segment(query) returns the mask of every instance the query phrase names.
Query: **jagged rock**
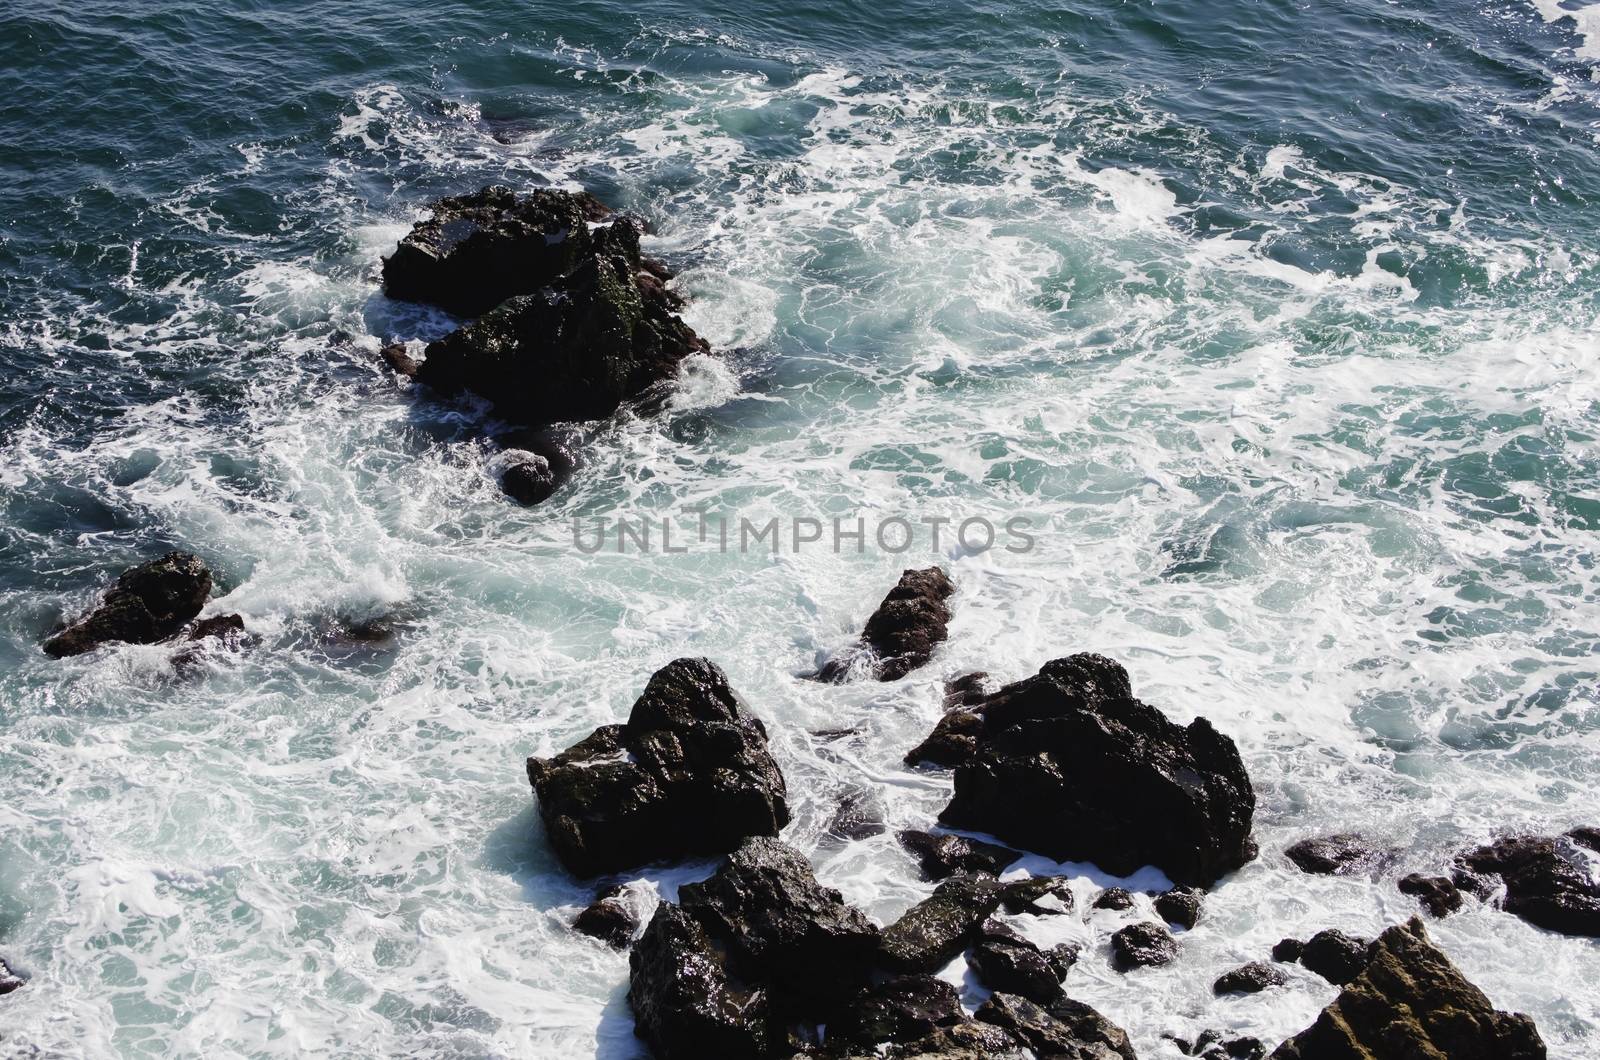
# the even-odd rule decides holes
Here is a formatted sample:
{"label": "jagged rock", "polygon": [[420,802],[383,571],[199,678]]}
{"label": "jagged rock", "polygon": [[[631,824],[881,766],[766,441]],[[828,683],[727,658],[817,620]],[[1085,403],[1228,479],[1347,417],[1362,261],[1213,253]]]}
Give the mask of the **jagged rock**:
{"label": "jagged rock", "polygon": [[1042,1005],[1053,1000],[1063,992],[1060,984],[1071,962],[1054,961],[1033,944],[1002,925],[992,921],[984,924],[968,957],[968,965],[980,981],[991,990],[1017,995]]}
{"label": "jagged rock", "polygon": [[1138,967],[1159,966],[1170,963],[1177,956],[1177,944],[1163,925],[1147,922],[1142,922],[1124,927],[1112,935],[1113,962],[1118,970],[1126,972]]}
{"label": "jagged rock", "polygon": [[432,304],[460,316],[479,316],[514,295],[531,293],[552,284],[591,251],[594,241],[587,222],[603,220],[611,211],[590,195],[542,188],[520,196],[504,186],[491,186],[474,193],[441,199],[432,205],[432,217],[414,226],[383,265],[385,289],[390,298]]}
{"label": "jagged rock", "polygon": [[678,659],[655,673],[624,724],[603,726],[581,742],[551,759],[529,758],[528,771],[552,845],[565,866],[577,876],[591,876],[661,860],[734,851],[746,837],[775,835],[789,820],[784,780],[767,748],[766,730],[731,689],[723,672],[707,659]]}
{"label": "jagged rock", "polygon": [[971,872],[985,872],[996,876],[1022,855],[1010,848],[958,835],[933,833],[914,830],[903,830],[897,834],[901,844],[918,859],[924,877],[931,880],[941,880],[958,873]]}
{"label": "jagged rock", "polygon": [[[920,570],[907,570],[867,621],[861,640],[862,646],[872,654],[875,677],[881,681],[897,680],[928,662],[936,646],[946,639],[951,614],[946,601],[956,588],[941,568],[931,567]],[[818,675],[819,680],[836,683],[847,679],[854,656],[847,653],[824,664]]]}
{"label": "jagged rock", "polygon": [[1563,837],[1509,836],[1458,856],[1455,883],[1486,898],[1493,891],[1484,878],[1498,876],[1505,886],[1504,909],[1538,926],[1570,935],[1600,937],[1600,886],[1588,866],[1596,860],[1578,839],[1592,830],[1582,829]]}
{"label": "jagged rock", "polygon": [[180,672],[187,672],[199,662],[209,648],[237,649],[246,644],[248,638],[242,616],[234,613],[207,618],[195,623],[184,638],[185,645],[172,656],[173,666]]}
{"label": "jagged rock", "polygon": [[25,980],[15,974],[4,961],[0,959],[0,995],[8,994],[20,988],[25,984]]}
{"label": "jagged rock", "polygon": [[407,346],[403,343],[391,343],[381,348],[380,357],[393,372],[407,379],[414,379],[419,371],[420,363],[411,355]]}
{"label": "jagged rock", "polygon": [[1057,915],[1071,912],[1074,906],[1074,897],[1068,878],[1059,876],[1029,877],[1002,883],[1001,905],[1010,913],[1025,913],[1035,915]]}
{"label": "jagged rock", "polygon": [[907,1045],[891,1049],[889,1055],[896,1060],[1022,1060],[1024,1055],[1018,1040],[1000,1028],[989,1024],[969,1020],[936,1030],[927,1037]]}
{"label": "jagged rock", "polygon": [[500,486],[505,493],[522,505],[529,506],[540,503],[553,494],[561,483],[561,478],[548,458],[540,454],[523,450],[508,450],[501,455]]}
{"label": "jagged rock", "polygon": [[1294,963],[1299,961],[1303,953],[1305,944],[1303,941],[1292,938],[1284,938],[1274,945],[1272,952],[1273,959],[1281,962]]}
{"label": "jagged rock", "polygon": [[1104,890],[1097,896],[1092,904],[1092,908],[1097,909],[1122,911],[1132,908],[1134,902],[1132,894],[1124,888],[1118,887],[1112,887]]}
{"label": "jagged rock", "polygon": [[1421,920],[1413,918],[1407,925],[1386,929],[1373,946],[1371,960],[1309,1027],[1274,1050],[1272,1060],[1410,1060],[1414,1058],[1445,1058],[1452,1060],[1543,1060],[1547,1050],[1529,1016],[1498,1011],[1481,991],[1465,979],[1445,955],[1431,944]]}
{"label": "jagged rock", "polygon": [[1350,875],[1373,870],[1393,854],[1389,851],[1381,851],[1370,847],[1362,836],[1350,832],[1304,839],[1286,848],[1285,853],[1294,864],[1306,873],[1321,875]]}
{"label": "jagged rock", "polygon": [[626,948],[631,942],[641,920],[624,895],[623,888],[615,886],[605,890],[575,918],[573,925],[574,930],[601,940],[618,949]]}
{"label": "jagged rock", "polygon": [[1299,960],[1304,967],[1337,985],[1343,985],[1358,976],[1367,964],[1369,943],[1365,940],[1351,937],[1336,929],[1327,929],[1317,933],[1304,943]]}
{"label": "jagged rock", "polygon": [[1179,884],[1209,886],[1256,855],[1249,833],[1256,799],[1235,744],[1202,718],[1183,728],[1129,694],[1127,675],[1117,663],[1099,656],[1077,655],[1047,663],[1036,676],[1000,689],[979,707],[984,729],[975,754],[956,768],[954,797],[940,817],[950,827],[990,833],[1009,843],[1061,861],[1091,861],[1113,874],[1128,875],[1149,863]]}
{"label": "jagged rock", "polygon": [[875,792],[867,788],[855,788],[845,793],[828,827],[828,833],[836,838],[848,841],[857,841],[879,835],[887,831],[884,809]]}
{"label": "jagged rock", "polygon": [[1154,906],[1157,913],[1169,924],[1175,924],[1186,929],[1193,929],[1198,922],[1202,901],[1200,893],[1192,889],[1177,888],[1159,895],[1154,899]]}
{"label": "jagged rock", "polygon": [[852,991],[866,980],[879,944],[879,929],[858,910],[846,903],[839,891],[819,885],[806,858],[774,838],[748,839],[710,879],[680,888],[680,903],[727,952],[731,968],[750,979],[760,979],[792,995],[834,996]]}
{"label": "jagged rock", "polygon": [[153,643],[175,635],[200,612],[211,592],[213,578],[203,562],[193,554],[175,551],[124,572],[92,611],[46,641],[43,648],[46,654],[57,658],[86,653],[108,642]]}
{"label": "jagged rock", "polygon": [[827,1023],[827,1041],[831,1050],[842,1044],[869,1048],[884,1043],[910,1043],[924,1039],[941,1029],[965,1022],[958,991],[951,984],[928,975],[910,975],[893,977],[865,989],[851,1001],[842,1014]]}
{"label": "jagged rock", "polygon": [[975,938],[981,925],[999,906],[1003,886],[990,875],[967,874],[953,877],[941,883],[931,896],[911,908],[893,924],[882,931],[881,958],[885,966],[899,972],[923,973],[936,971],[962,952]]}
{"label": "jagged rock", "polygon": [[974,1014],[979,1021],[992,1024],[1006,1031],[1040,1056],[1077,1060],[1138,1060],[1127,1034],[1088,1005],[1062,996],[1043,1007],[1016,995],[995,992]]}
{"label": "jagged rock", "polygon": [[1252,962],[1225,973],[1216,980],[1213,987],[1215,994],[1222,995],[1236,993],[1258,993],[1270,987],[1282,985],[1288,981],[1283,972],[1271,965],[1261,962]]}
{"label": "jagged rock", "polygon": [[989,674],[980,671],[966,674],[946,681],[944,687],[944,706],[947,711],[963,707],[973,706],[983,701],[989,693]]}
{"label": "jagged rock", "polygon": [[975,755],[984,732],[983,718],[978,713],[968,710],[956,710],[941,717],[927,739],[906,754],[904,761],[909,765],[931,764],[947,768],[958,766]]}
{"label": "jagged rock", "polygon": [[721,957],[703,928],[685,911],[672,903],[662,902],[630,955],[630,985],[627,997],[635,1018],[635,1033],[648,1044],[658,1060],[702,1060],[706,1057],[752,1060],[766,1056],[779,1039],[765,990],[741,984],[729,978]]}
{"label": "jagged rock", "polygon": [[1414,873],[1399,879],[1397,886],[1402,893],[1416,897],[1432,916],[1440,918],[1460,909],[1463,903],[1463,897],[1454,882],[1448,878]]}

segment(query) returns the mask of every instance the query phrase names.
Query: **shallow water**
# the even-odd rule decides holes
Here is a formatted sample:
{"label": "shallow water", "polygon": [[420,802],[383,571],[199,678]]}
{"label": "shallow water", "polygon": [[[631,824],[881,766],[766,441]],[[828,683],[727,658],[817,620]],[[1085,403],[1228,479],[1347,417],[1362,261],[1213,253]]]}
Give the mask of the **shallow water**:
{"label": "shallow water", "polygon": [[[32,981],[0,1002],[0,1051],[96,1056],[640,1056],[624,1000],[627,960],[565,927],[590,892],[557,870],[540,831],[521,763],[622,717],[653,669],[685,653],[715,658],[769,726],[797,815],[785,838],[810,854],[822,878],[885,921],[929,890],[890,835],[841,846],[823,835],[842,792],[869,786],[894,827],[927,827],[948,796],[948,776],[907,771],[898,761],[938,717],[941,680],[977,668],[1010,680],[1070,651],[1099,650],[1127,663],[1139,694],[1181,722],[1202,713],[1237,740],[1258,788],[1261,858],[1218,887],[1175,966],[1120,977],[1105,958],[1110,914],[1031,923],[1035,937],[1093,943],[1067,985],[1130,1031],[1141,1056],[1177,1056],[1160,1035],[1220,1027],[1275,1041],[1305,1026],[1335,990],[1305,972],[1266,996],[1213,999],[1216,974],[1324,926],[1370,935],[1414,908],[1387,884],[1299,875],[1280,852],[1301,835],[1351,827],[1407,850],[1399,871],[1430,869],[1498,829],[1595,823],[1600,429],[1600,36],[1594,8],[1539,2],[916,4],[581,3],[269,4],[129,2],[114,13],[40,1],[0,10],[0,954]],[[416,400],[374,358],[382,340],[440,335],[451,321],[380,297],[378,263],[432,197],[494,182],[583,186],[648,218],[715,356],[691,364],[663,415],[606,425],[581,476],[543,507],[520,510],[499,496],[472,409]],[[744,518],[1027,517],[1038,530],[1032,551],[941,549],[584,554],[571,538],[575,516],[684,516],[691,507]],[[49,661],[37,643],[122,567],[177,545],[197,550],[220,576],[211,612],[242,612],[260,645],[184,677],[157,646]],[[1600,950],[1477,906],[1429,930],[1495,1004],[1533,1014],[1555,1058],[1588,1057],[1600,1042]],[[945,562],[959,587],[950,639],[931,666],[894,685],[819,686],[796,678],[849,640],[904,565]],[[385,615],[394,641],[352,648],[331,631]],[[669,896],[708,864],[646,874]],[[1085,900],[1105,878],[1081,865]]]}

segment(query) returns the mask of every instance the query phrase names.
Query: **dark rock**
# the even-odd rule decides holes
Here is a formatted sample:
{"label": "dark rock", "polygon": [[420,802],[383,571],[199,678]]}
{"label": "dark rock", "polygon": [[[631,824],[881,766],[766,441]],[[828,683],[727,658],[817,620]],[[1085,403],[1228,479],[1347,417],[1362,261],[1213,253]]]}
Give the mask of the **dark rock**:
{"label": "dark rock", "polygon": [[613,887],[599,895],[596,900],[578,914],[573,923],[573,928],[580,933],[599,939],[618,949],[624,949],[631,943],[640,923],[639,917],[625,898],[620,887]]}
{"label": "dark rock", "polygon": [[979,708],[985,727],[975,755],[956,768],[954,797],[940,818],[951,827],[991,833],[1005,841],[1061,861],[1091,861],[1115,875],[1129,875],[1147,864],[1157,866],[1178,884],[1208,886],[1251,859],[1256,851],[1249,834],[1256,799],[1236,746],[1202,718],[1182,728],[1151,707],[1126,695],[1127,676],[1118,665],[1097,655],[1078,655],[1048,663],[1038,675],[1000,689]]}
{"label": "dark rock", "polygon": [[1056,976],[1057,980],[1064,980],[1066,976],[1078,961],[1081,955],[1081,949],[1077,944],[1064,942],[1043,951],[1044,957]]}
{"label": "dark rock", "polygon": [[991,922],[985,924],[975,945],[968,955],[968,966],[984,985],[994,991],[1018,995],[1038,1004],[1047,1004],[1063,993],[1060,983],[1070,965],[1052,961],[1036,946],[1000,925]]}
{"label": "dark rock", "polygon": [[1236,993],[1258,993],[1270,987],[1283,985],[1288,980],[1283,972],[1269,964],[1262,962],[1252,962],[1224,974],[1215,981],[1213,988],[1215,994],[1222,995]]}
{"label": "dark rock", "polygon": [[1177,925],[1187,929],[1193,929],[1198,922],[1202,901],[1201,894],[1195,890],[1183,888],[1177,888],[1156,896],[1154,903],[1155,911],[1168,923]]}
{"label": "dark rock", "polygon": [[944,706],[947,711],[963,707],[970,707],[982,702],[989,693],[989,675],[985,672],[973,672],[944,682]]}
{"label": "dark rock", "polygon": [[832,742],[861,734],[863,730],[857,727],[848,727],[844,728],[811,730],[811,735],[825,742]]}
{"label": "dark rock", "polygon": [[895,976],[862,990],[841,1015],[827,1023],[827,1039],[830,1050],[841,1044],[869,1047],[884,1043],[907,1043],[923,1039],[940,1029],[965,1022],[957,988],[944,981],[927,975]]}
{"label": "dark rock", "polygon": [[562,483],[562,478],[548,458],[540,454],[523,450],[507,450],[501,456],[500,486],[506,494],[524,506],[531,506],[542,502],[552,495]]}
{"label": "dark rock", "polygon": [[1057,876],[1045,877],[1028,877],[1003,883],[1001,901],[1007,912],[1037,915],[1053,915],[1071,912],[1074,906],[1074,898],[1068,878]]}
{"label": "dark rock", "polygon": [[635,1018],[635,1033],[648,1044],[658,1060],[699,1060],[711,1056],[747,1060],[763,1057],[779,1039],[765,990],[745,986],[730,978],[720,956],[702,927],[680,907],[663,901],[630,955],[630,985],[627,997]]}
{"label": "dark rock", "polygon": [[958,873],[985,872],[996,876],[1021,856],[1018,852],[1002,846],[958,835],[933,833],[913,830],[903,830],[897,834],[901,844],[918,859],[924,877],[933,880],[941,880]]}
{"label": "dark rock", "polygon": [[[936,646],[946,639],[951,614],[946,601],[956,588],[941,568],[931,567],[920,570],[907,570],[867,621],[861,643],[873,656],[875,677],[881,681],[895,681],[929,661]],[[830,660],[817,675],[820,680],[836,683],[847,679],[853,657],[848,653],[842,657]]]}
{"label": "dark rock", "polygon": [[1272,954],[1273,959],[1281,962],[1292,963],[1298,962],[1302,957],[1305,945],[1303,941],[1291,938],[1282,939],[1273,947]]}
{"label": "dark rock", "polygon": [[1138,967],[1166,965],[1177,956],[1177,944],[1163,925],[1146,922],[1142,922],[1124,927],[1112,935],[1113,962],[1118,970],[1126,972]]}
{"label": "dark rock", "polygon": [[1581,826],[1566,833],[1566,837],[1570,839],[1589,850],[1600,853],[1600,827]]}
{"label": "dark rock", "polygon": [[202,561],[191,553],[175,552],[125,571],[91,612],[45,642],[44,653],[57,658],[88,652],[108,642],[153,643],[175,635],[200,612],[211,592],[212,576]]}
{"label": "dark rock", "polygon": [[927,1037],[906,1045],[891,1049],[889,1055],[896,1060],[1020,1060],[1024,1055],[1019,1041],[999,1027],[975,1021],[964,1021],[953,1026],[940,1028]]}
{"label": "dark rock", "polygon": [[418,361],[410,355],[408,347],[403,343],[393,343],[383,347],[380,351],[380,357],[391,370],[404,378],[413,379],[417,376],[420,365]]}
{"label": "dark rock", "polygon": [[520,196],[507,187],[493,186],[471,194],[442,199],[433,204],[431,218],[414,226],[383,265],[385,290],[390,298],[432,304],[460,316],[479,316],[514,295],[528,294],[550,285],[592,251],[595,242],[587,222],[605,217],[610,211],[589,195],[544,188]]}
{"label": "dark rock", "polygon": [[1092,903],[1092,908],[1108,910],[1126,910],[1132,908],[1134,902],[1132,894],[1126,889],[1119,887],[1111,887],[1101,892]]}
{"label": "dark rock", "polygon": [[209,617],[198,622],[190,629],[186,639],[192,643],[210,639],[222,641],[226,644],[236,644],[246,633],[243,617],[234,613]]}
{"label": "dark rock", "polygon": [[1453,881],[1446,877],[1430,876],[1414,873],[1399,879],[1397,886],[1402,893],[1416,897],[1432,916],[1440,918],[1460,909],[1463,903],[1463,897]]}
{"label": "dark rock", "polygon": [[1299,962],[1309,970],[1337,985],[1343,985],[1358,976],[1367,964],[1369,943],[1365,940],[1353,938],[1336,929],[1328,929],[1317,933],[1304,943]]}
{"label": "dark rock", "polygon": [[977,1020],[1000,1027],[1022,1042],[1039,1056],[1075,1060],[1137,1060],[1127,1034],[1088,1005],[1062,996],[1043,1007],[1013,994],[995,993],[975,1013]]}
{"label": "dark rock", "polygon": [[1510,836],[1458,856],[1456,884],[1487,897],[1481,878],[1499,876],[1505,887],[1504,909],[1536,925],[1565,934],[1600,938],[1600,886],[1588,866],[1595,858],[1572,837]]}
{"label": "dark rock", "polygon": [[879,929],[858,910],[845,903],[839,891],[819,885],[806,858],[774,838],[748,839],[710,879],[680,888],[680,904],[726,949],[731,968],[747,978],[765,981],[793,995],[835,996],[853,990],[866,981],[879,943]]}
{"label": "dark rock", "polygon": [[935,972],[963,951],[976,937],[981,925],[1000,904],[1002,886],[991,876],[980,874],[954,876],[941,884],[931,896],[911,908],[893,924],[883,930],[881,945],[882,964],[896,971],[910,973]]}
{"label": "dark rock", "polygon": [[1372,870],[1381,864],[1392,852],[1376,850],[1368,846],[1362,836],[1350,832],[1309,838],[1292,845],[1284,851],[1291,861],[1305,873],[1323,875],[1350,875]]}
{"label": "dark rock", "polygon": [[1222,1041],[1219,1046],[1206,1056],[1205,1060],[1262,1060],[1266,1055],[1266,1047],[1260,1040],[1254,1037],[1246,1036]]}
{"label": "dark rock", "polygon": [[765,729],[732,690],[721,670],[707,659],[678,659],[654,674],[624,725],[605,725],[575,746],[550,759],[529,758],[528,772],[551,843],[564,865],[577,876],[590,876],[656,861],[734,851],[746,837],[776,835],[789,819],[783,778],[768,750]]}
{"label": "dark rock", "polygon": [[0,995],[8,994],[20,988],[25,984],[25,980],[15,974],[4,961],[0,959]]}
{"label": "dark rock", "polygon": [[847,841],[858,841],[882,834],[888,830],[884,820],[884,809],[875,792],[866,788],[857,788],[846,793],[842,798],[827,831],[831,836]]}
{"label": "dark rock", "polygon": [[1441,1058],[1452,1060],[1543,1060],[1546,1049],[1530,1017],[1495,1010],[1487,997],[1461,975],[1445,954],[1430,943],[1421,921],[1414,918],[1406,925],[1387,929],[1372,947],[1372,958],[1362,973],[1349,983],[1309,1028],[1282,1044],[1271,1054],[1274,1060],[1327,1060]]}
{"label": "dark rock", "polygon": [[967,710],[958,710],[946,714],[938,721],[927,739],[906,754],[904,761],[909,765],[931,764],[944,767],[955,767],[971,759],[976,753],[984,731],[984,723],[980,714]]}

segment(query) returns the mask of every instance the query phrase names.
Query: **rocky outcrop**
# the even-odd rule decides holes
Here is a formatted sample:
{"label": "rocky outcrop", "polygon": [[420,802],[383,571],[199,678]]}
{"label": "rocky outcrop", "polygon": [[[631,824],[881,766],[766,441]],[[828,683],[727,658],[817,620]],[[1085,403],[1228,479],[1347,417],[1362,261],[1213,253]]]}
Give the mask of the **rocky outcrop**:
{"label": "rocky outcrop", "polygon": [[837,808],[828,828],[829,835],[844,841],[858,841],[882,834],[888,830],[884,808],[876,793],[870,788],[858,787],[845,792],[841,797]]}
{"label": "rocky outcrop", "polygon": [[954,834],[939,834],[914,830],[903,830],[897,834],[901,844],[918,859],[924,877],[931,880],[941,880],[958,873],[983,872],[996,876],[1021,856],[1018,852],[1006,847]]}
{"label": "rocky outcrop", "polygon": [[749,1060],[766,1056],[782,1035],[774,1023],[766,991],[732,981],[706,931],[686,912],[672,903],[662,902],[630,955],[630,985],[627,998],[634,1014],[636,1034],[647,1043],[658,1060],[698,1060],[710,1056]]}
{"label": "rocky outcrop", "polygon": [[1285,849],[1285,854],[1299,868],[1308,874],[1346,876],[1375,870],[1394,855],[1392,851],[1379,850],[1370,846],[1362,836],[1352,833],[1341,833],[1325,836],[1306,838]]}
{"label": "rocky outcrop", "polygon": [[577,876],[590,876],[659,861],[734,851],[747,836],[774,836],[789,820],[784,780],[768,749],[766,731],[730,687],[722,671],[707,659],[678,659],[654,674],[624,725],[605,725],[568,750],[549,759],[529,758],[528,772],[553,849],[566,867]]}
{"label": "rocky outcrop", "polygon": [[1451,879],[1440,876],[1430,876],[1414,873],[1401,878],[1396,885],[1400,892],[1416,898],[1433,917],[1442,918],[1460,909],[1463,903],[1463,895]]}
{"label": "rocky outcrop", "polygon": [[1062,996],[1043,1007],[1013,994],[995,993],[974,1013],[978,1020],[999,1027],[1022,1042],[1038,1056],[1077,1060],[1138,1060],[1127,1034],[1088,1005]]}
{"label": "rocky outcrop", "polygon": [[[861,640],[861,649],[869,653],[874,676],[881,681],[897,680],[928,662],[935,648],[947,638],[947,627],[952,615],[946,602],[956,589],[942,568],[931,567],[920,570],[907,570],[867,621]],[[847,652],[825,664],[817,675],[819,680],[836,683],[847,679],[858,652]]]}
{"label": "rocky outcrop", "polygon": [[1159,710],[1132,698],[1126,671],[1105,657],[1083,654],[1050,662],[1035,676],[1000,689],[973,710],[983,721],[974,754],[956,768],[954,797],[940,818],[949,827],[991,833],[1007,843],[1062,861],[1091,861],[1115,875],[1127,875],[1148,864],[1157,866],[1178,884],[1208,886],[1256,855],[1250,832],[1256,798],[1236,746],[1202,718],[1182,727],[1171,722]]}
{"label": "rocky outcrop", "polygon": [[213,576],[197,556],[184,552],[173,552],[124,572],[93,610],[47,640],[43,648],[46,654],[58,658],[85,653],[111,642],[154,643],[176,635],[200,612],[211,592]]}
{"label": "rocky outcrop", "polygon": [[1413,1058],[1448,1058],[1452,1060],[1542,1060],[1547,1050],[1529,1017],[1495,1010],[1487,997],[1461,975],[1445,954],[1432,945],[1420,920],[1414,919],[1406,925],[1387,929],[1372,947],[1371,961],[1308,1028],[1281,1045],[1272,1055],[1273,1060],[1409,1060]]}
{"label": "rocky outcrop", "polygon": [[1252,962],[1223,974],[1213,983],[1213,992],[1218,995],[1245,993],[1258,993],[1271,987],[1283,985],[1288,981],[1282,970],[1264,962]]}
{"label": "rocky outcrop", "polygon": [[1166,923],[1178,925],[1186,929],[1193,929],[1198,922],[1202,903],[1201,895],[1197,890],[1186,888],[1176,888],[1158,895],[1154,900],[1154,909]]}
{"label": "rocky outcrop", "polygon": [[982,924],[1001,903],[1003,886],[991,876],[984,874],[966,874],[953,877],[940,884],[931,896],[914,906],[883,931],[881,943],[881,961],[887,968],[904,973],[926,973],[936,971],[956,957],[974,941]]}
{"label": "rocky outcrop", "polygon": [[578,914],[573,923],[574,930],[605,942],[615,948],[624,949],[631,943],[640,923],[640,918],[621,886],[612,886],[602,891],[593,902]]}
{"label": "rocky outcrop", "polygon": [[1113,934],[1111,940],[1114,967],[1125,972],[1139,967],[1160,966],[1173,962],[1177,955],[1177,943],[1163,925],[1146,922],[1141,922],[1124,927]]}
{"label": "rocky outcrop", "polygon": [[1504,909],[1536,925],[1569,935],[1600,937],[1600,886],[1589,866],[1596,862],[1594,844],[1582,841],[1592,830],[1582,828],[1560,837],[1509,836],[1458,856],[1455,882],[1462,888],[1485,898],[1493,897],[1495,877],[1504,885]]}

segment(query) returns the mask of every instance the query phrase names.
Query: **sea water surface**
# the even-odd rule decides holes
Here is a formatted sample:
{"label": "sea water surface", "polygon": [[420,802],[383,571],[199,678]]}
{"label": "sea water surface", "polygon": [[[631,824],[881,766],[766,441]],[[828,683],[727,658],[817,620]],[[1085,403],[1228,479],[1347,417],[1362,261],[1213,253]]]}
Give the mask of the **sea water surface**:
{"label": "sea water surface", "polygon": [[[1260,858],[1217,887],[1175,965],[1122,977],[1105,959],[1112,914],[1034,922],[1034,937],[1090,945],[1067,986],[1130,1031],[1142,1058],[1178,1055],[1164,1036],[1218,1028],[1275,1042],[1308,1024],[1335,988],[1298,970],[1285,990],[1218,1000],[1209,983],[1283,938],[1333,926],[1369,936],[1415,909],[1390,883],[1299,875],[1280,852],[1303,835],[1350,828],[1405,851],[1395,872],[1432,869],[1498,830],[1600,824],[1600,572],[1600,8],[1563,0],[1173,0],[421,2],[0,3],[0,955],[30,982],[0,1002],[0,1056],[635,1057],[624,957],[566,926],[593,890],[561,872],[544,841],[522,765],[624,715],[653,669],[682,654],[713,657],[768,725],[796,815],[785,835],[830,883],[885,923],[929,891],[891,832],[932,824],[950,780],[899,763],[939,716],[941,680],[977,668],[1014,680],[1055,656],[1092,649],[1126,662],[1138,693],[1183,723],[1202,713],[1237,740],[1257,787]],[[473,408],[429,401],[399,385],[374,356],[382,341],[441,335],[451,321],[381,297],[378,264],[431,198],[489,184],[582,187],[645,217],[715,355],[688,365],[664,412],[605,424],[579,477],[546,505],[523,510],[499,494]],[[829,549],[584,554],[571,541],[574,517],[668,515],[692,508],[752,518],[1031,518],[1032,551]],[[182,674],[165,647],[120,646],[56,662],[37,646],[124,567],[177,546],[196,550],[219,575],[209,613],[241,612],[258,644]],[[1472,904],[1429,931],[1498,1006],[1532,1013],[1555,1058],[1600,1052],[1600,948]],[[903,566],[944,563],[959,587],[950,639],[930,666],[895,684],[816,685],[797,677],[849,641]],[[866,790],[892,831],[849,844],[825,835],[841,796]],[[703,863],[643,875],[662,894],[711,869]],[[339,631],[377,619],[393,639],[353,643]],[[1106,877],[1074,865],[1085,900]]]}

